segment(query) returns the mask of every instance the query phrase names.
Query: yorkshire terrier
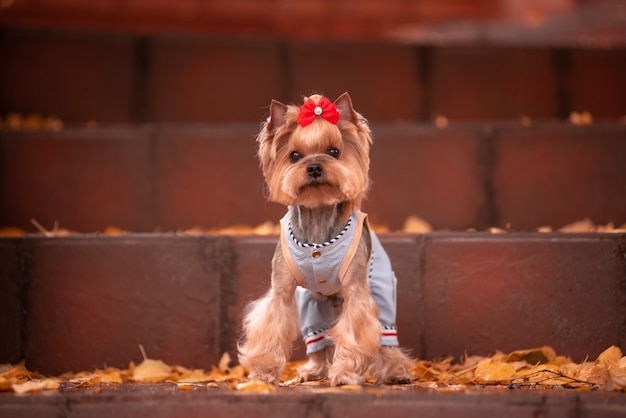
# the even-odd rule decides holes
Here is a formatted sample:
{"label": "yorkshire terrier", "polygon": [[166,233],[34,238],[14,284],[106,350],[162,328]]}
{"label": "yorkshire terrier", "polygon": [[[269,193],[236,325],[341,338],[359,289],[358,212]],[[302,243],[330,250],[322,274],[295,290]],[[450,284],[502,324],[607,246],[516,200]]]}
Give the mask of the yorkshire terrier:
{"label": "yorkshire terrier", "polygon": [[278,383],[282,372],[291,355],[292,344],[298,335],[298,323],[306,348],[308,362],[298,369],[300,381],[329,379],[331,385],[358,385],[364,383],[366,372],[381,384],[410,382],[412,361],[399,346],[396,324],[396,279],[388,257],[360,208],[369,187],[369,152],[372,142],[371,133],[366,119],[354,110],[349,93],[344,93],[334,102],[318,94],[305,98],[302,106],[286,105],[272,99],[269,118],[264,122],[257,138],[259,160],[268,188],[269,200],[286,205],[289,212],[280,220],[281,234],[272,262],[271,288],[264,296],[249,305],[244,316],[242,341],[239,347],[239,362],[250,370],[249,378]]}

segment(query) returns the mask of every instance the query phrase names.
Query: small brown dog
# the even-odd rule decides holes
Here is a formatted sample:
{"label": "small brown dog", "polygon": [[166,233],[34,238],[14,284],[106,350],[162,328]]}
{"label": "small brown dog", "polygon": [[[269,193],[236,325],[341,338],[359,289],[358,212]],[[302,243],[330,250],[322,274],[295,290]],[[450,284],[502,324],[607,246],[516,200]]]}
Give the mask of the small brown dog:
{"label": "small brown dog", "polygon": [[367,121],[353,109],[350,96],[345,92],[334,103],[319,94],[306,98],[302,106],[285,105],[274,100],[270,104],[270,115],[258,136],[259,149],[258,154],[268,188],[270,200],[288,206],[288,213],[281,221],[281,238],[274,255],[270,290],[247,308],[243,324],[244,335],[239,348],[239,362],[250,369],[250,378],[277,383],[283,369],[291,354],[292,344],[298,334],[298,324],[307,348],[308,362],[298,370],[301,380],[308,380],[329,378],[331,385],[362,384],[366,371],[380,383],[395,383],[411,381],[409,370],[413,363],[398,346],[395,322],[396,308],[396,280],[388,258],[376,236],[369,228],[366,215],[359,210],[369,187],[369,152],[372,141]]}

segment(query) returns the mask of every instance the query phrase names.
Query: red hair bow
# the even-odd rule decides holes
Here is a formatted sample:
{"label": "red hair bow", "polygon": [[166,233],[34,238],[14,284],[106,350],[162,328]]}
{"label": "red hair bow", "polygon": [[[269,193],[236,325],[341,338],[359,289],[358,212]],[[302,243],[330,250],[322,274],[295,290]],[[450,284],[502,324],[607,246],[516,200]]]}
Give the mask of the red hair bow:
{"label": "red hair bow", "polygon": [[340,116],[335,104],[325,97],[321,97],[317,104],[310,98],[300,107],[300,111],[298,115],[298,122],[303,128],[313,122],[317,116],[320,116],[332,124],[337,124]]}

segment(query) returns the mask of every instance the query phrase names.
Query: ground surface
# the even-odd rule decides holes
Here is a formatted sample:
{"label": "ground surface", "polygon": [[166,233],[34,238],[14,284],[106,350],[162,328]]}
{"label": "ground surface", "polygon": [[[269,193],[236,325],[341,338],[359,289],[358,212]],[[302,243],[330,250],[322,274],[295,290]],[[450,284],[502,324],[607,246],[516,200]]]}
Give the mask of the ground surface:
{"label": "ground surface", "polygon": [[222,417],[283,416],[346,417],[350,416],[391,418],[396,416],[445,417],[459,416],[470,417],[494,416],[523,417],[623,417],[626,413],[626,397],[622,392],[585,391],[566,389],[510,389],[506,387],[456,386],[443,387],[401,386],[368,386],[361,388],[331,388],[326,385],[280,387],[269,393],[234,391],[229,384],[197,384],[182,386],[171,383],[151,384],[100,385],[81,390],[64,383],[57,391],[26,395],[0,394],[0,417],[158,417],[173,416],[188,417],[201,416]]}

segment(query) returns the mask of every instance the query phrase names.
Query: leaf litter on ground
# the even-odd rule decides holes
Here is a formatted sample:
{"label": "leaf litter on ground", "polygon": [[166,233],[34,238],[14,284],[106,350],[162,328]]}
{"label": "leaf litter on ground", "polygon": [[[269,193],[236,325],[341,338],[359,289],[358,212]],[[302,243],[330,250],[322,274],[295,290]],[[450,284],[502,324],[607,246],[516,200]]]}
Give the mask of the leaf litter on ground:
{"label": "leaf litter on ground", "polygon": [[[490,356],[466,356],[456,363],[453,356],[431,361],[414,359],[414,366],[410,371],[414,377],[413,383],[400,386],[382,386],[391,389],[412,387],[427,388],[442,391],[461,391],[476,387],[541,388],[561,388],[575,390],[605,390],[626,392],[626,357],[618,346],[610,346],[593,361],[573,362],[570,358],[556,354],[552,347],[545,346],[526,350],[517,350],[507,354],[499,351]],[[272,393],[277,389],[276,385],[248,379],[246,370],[240,365],[230,366],[231,359],[228,353],[224,353],[217,366],[211,366],[210,370],[196,368],[192,369],[177,365],[172,366],[162,361],[148,358],[144,349],[140,345],[143,361],[137,365],[131,362],[126,370],[112,367],[74,373],[65,373],[59,376],[46,376],[27,369],[23,363],[15,365],[0,365],[0,392],[11,392],[19,394],[58,390],[62,386],[69,389],[85,389],[124,384],[175,384],[179,390],[193,390],[198,387],[207,388],[219,388],[246,393]],[[300,382],[297,371],[304,361],[289,362],[281,377],[280,387],[298,386],[318,392],[346,393],[360,390],[379,391],[381,386],[376,384],[374,378],[366,375],[366,383],[362,386],[329,387],[328,380]]]}

